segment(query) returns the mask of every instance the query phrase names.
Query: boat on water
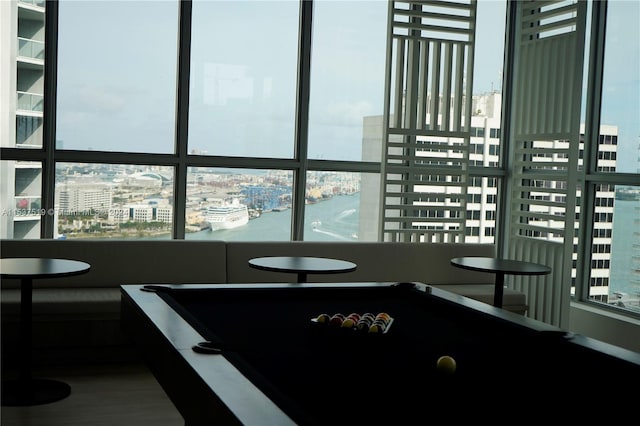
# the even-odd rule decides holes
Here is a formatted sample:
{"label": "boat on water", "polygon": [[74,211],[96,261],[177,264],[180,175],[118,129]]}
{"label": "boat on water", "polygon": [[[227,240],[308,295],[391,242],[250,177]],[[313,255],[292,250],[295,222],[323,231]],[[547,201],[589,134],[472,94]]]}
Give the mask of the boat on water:
{"label": "boat on water", "polygon": [[209,224],[212,231],[224,229],[233,229],[247,224],[249,220],[249,214],[247,206],[240,204],[236,199],[231,203],[225,203],[217,205],[211,205],[207,207],[205,218]]}

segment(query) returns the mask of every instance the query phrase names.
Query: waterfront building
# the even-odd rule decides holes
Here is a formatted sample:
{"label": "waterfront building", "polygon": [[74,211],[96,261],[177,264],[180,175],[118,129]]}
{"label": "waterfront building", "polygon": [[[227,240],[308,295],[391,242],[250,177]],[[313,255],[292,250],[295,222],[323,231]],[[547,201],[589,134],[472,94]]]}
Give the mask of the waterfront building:
{"label": "waterfront building", "polygon": [[129,210],[129,217],[131,221],[138,222],[149,222],[153,220],[153,207],[146,205],[142,205],[136,204],[138,205],[130,205],[126,206]]}
{"label": "waterfront building", "polygon": [[73,185],[65,185],[56,192],[56,204],[58,211],[64,214],[69,214],[79,212],[85,212],[85,214],[89,214],[93,213],[97,214],[105,212],[111,207],[113,194],[110,188],[101,188],[93,186]]}

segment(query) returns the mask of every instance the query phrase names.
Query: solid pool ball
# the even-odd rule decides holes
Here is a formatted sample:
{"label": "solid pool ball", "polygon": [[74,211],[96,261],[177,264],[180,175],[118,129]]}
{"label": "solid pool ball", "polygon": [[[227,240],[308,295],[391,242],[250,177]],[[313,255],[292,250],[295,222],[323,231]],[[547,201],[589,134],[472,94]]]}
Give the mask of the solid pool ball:
{"label": "solid pool ball", "polygon": [[351,328],[355,327],[356,323],[352,318],[347,318],[342,322],[341,327],[347,328]]}
{"label": "solid pool ball", "polygon": [[388,324],[387,322],[381,319],[377,319],[373,321],[372,325],[380,325],[386,328],[386,327]]}
{"label": "solid pool ball", "polygon": [[328,314],[324,313],[317,316],[316,319],[317,322],[323,324],[328,324],[330,320],[331,317]]}
{"label": "solid pool ball", "polygon": [[439,357],[436,364],[438,370],[447,373],[454,373],[457,367],[455,359],[453,357],[446,355],[442,355],[444,356]]}
{"label": "solid pool ball", "polygon": [[371,333],[384,333],[385,327],[385,325],[381,322],[374,322],[369,328],[368,332]]}
{"label": "solid pool ball", "polygon": [[329,325],[336,326],[341,326],[345,318],[344,315],[340,314],[334,314],[330,319]]}

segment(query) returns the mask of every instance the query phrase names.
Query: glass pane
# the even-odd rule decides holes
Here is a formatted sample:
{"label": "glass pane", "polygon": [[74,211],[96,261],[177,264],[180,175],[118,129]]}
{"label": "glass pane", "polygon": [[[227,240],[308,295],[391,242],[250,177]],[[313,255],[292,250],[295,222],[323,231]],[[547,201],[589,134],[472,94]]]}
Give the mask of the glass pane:
{"label": "glass pane", "polygon": [[64,149],[165,153],[174,153],[177,40],[178,30],[178,1],[83,1],[61,0],[59,8],[59,47],[57,93],[57,148]]}
{"label": "glass pane", "polygon": [[201,167],[190,167],[188,172],[185,239],[192,240],[258,241],[287,241],[291,239],[292,198],[293,176],[292,171],[274,170],[225,169]]}
{"label": "glass pane", "polygon": [[306,201],[304,227],[304,241],[377,241],[378,233],[379,188],[380,182],[380,174],[366,174],[346,172],[330,172],[310,171],[307,175]]}
{"label": "glass pane", "polygon": [[293,158],[294,151],[299,5],[296,1],[213,1],[195,0],[193,6],[189,127],[189,152],[204,155]]}
{"label": "glass pane", "polygon": [[16,123],[15,148],[38,148],[42,147],[43,133],[43,117],[39,116],[21,115],[17,110]]}
{"label": "glass pane", "polygon": [[333,160],[380,161],[381,151],[382,129],[381,125],[370,127],[364,126],[363,117],[377,116],[381,118],[384,108],[384,81],[386,46],[385,36],[387,23],[388,3],[381,1],[324,1],[314,1],[310,94],[309,147],[309,158]]}
{"label": "glass pane", "polygon": [[601,132],[597,162],[598,170],[605,172],[615,172],[638,173],[640,169],[640,103],[640,52],[637,45],[640,38],[640,28],[637,23],[640,18],[640,1],[608,1],[607,17],[601,118],[601,126],[607,132]]}
{"label": "glass pane", "polygon": [[[476,33],[474,59],[473,92],[469,162],[471,166],[482,167],[499,167],[500,157],[502,78],[505,30],[506,1],[481,1],[477,3]],[[467,190],[465,243],[495,243],[497,200],[501,179],[496,177],[470,177]]]}
{"label": "glass pane", "polygon": [[41,163],[20,161],[5,160],[0,162],[0,239],[39,239],[41,232],[41,219],[47,212],[42,209],[41,199],[42,171]]}
{"label": "glass pane", "polygon": [[504,51],[506,12],[506,1],[491,0],[493,1],[477,1],[476,33],[474,59],[474,73],[473,78],[474,94],[501,92],[502,86]]}
{"label": "glass pane", "polygon": [[589,294],[590,299],[613,305],[640,313],[640,187],[628,185],[598,185],[593,230],[592,258]]}
{"label": "glass pane", "polygon": [[[489,167],[498,167],[500,162],[501,108],[505,29],[506,1],[479,1],[477,5],[476,38],[475,43],[473,85],[472,116],[471,126],[472,138],[471,143],[475,151],[471,150],[470,165]],[[481,229],[481,235],[485,232]]]}
{"label": "glass pane", "polygon": [[89,238],[122,238],[166,239],[171,238],[173,227],[173,213],[174,199],[173,194],[174,176],[173,167],[109,164],[58,163],[56,168],[54,237],[66,239]]}

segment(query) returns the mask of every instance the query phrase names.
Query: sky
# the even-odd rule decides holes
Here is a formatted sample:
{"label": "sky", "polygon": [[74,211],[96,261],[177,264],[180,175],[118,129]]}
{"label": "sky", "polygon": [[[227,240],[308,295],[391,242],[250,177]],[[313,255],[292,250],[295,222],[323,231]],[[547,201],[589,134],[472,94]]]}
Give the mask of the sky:
{"label": "sky", "polygon": [[632,173],[640,173],[640,19],[640,1],[634,0],[618,0],[610,2],[608,12],[612,20],[615,24],[607,26],[607,37],[605,59],[604,79],[602,100],[603,100],[601,124],[617,125],[619,129],[617,170]]}
{"label": "sky", "polygon": [[[177,1],[92,1],[60,0],[58,95],[58,138],[60,146],[70,149],[116,150],[165,153],[173,151],[175,134]],[[197,1],[193,5],[193,35],[191,73],[190,149],[198,149],[217,155],[292,157],[295,129],[298,4],[294,1],[256,1],[250,9],[244,2]],[[361,160],[362,116],[382,115],[384,107],[384,76],[386,16],[386,1],[321,1],[315,6],[310,97],[309,157],[339,160]],[[640,106],[640,48],[628,49],[627,39],[639,40],[640,2],[617,0],[609,8],[617,25],[610,25],[606,63],[616,66],[605,66],[602,123],[620,126],[618,170],[637,172],[640,140]],[[495,0],[480,0],[478,7],[477,48],[475,55],[474,94],[501,89],[505,4]]]}

